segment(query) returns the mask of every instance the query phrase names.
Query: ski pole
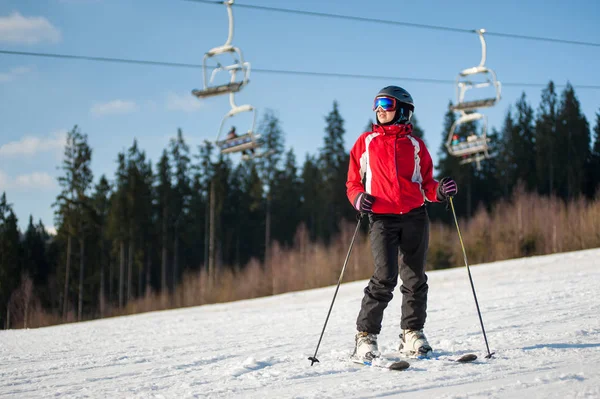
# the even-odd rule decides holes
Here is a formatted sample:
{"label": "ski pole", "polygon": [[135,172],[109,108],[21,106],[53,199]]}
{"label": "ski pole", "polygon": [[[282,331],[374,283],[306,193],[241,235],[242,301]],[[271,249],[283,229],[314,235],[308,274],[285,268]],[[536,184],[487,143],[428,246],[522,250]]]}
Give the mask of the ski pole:
{"label": "ski pole", "polygon": [[358,222],[351,241],[348,252],[345,259],[337,285],[323,328],[316,348],[315,352],[313,356],[308,358],[311,362],[311,367],[315,362],[319,362],[316,356],[323,336],[325,331],[326,326],[332,310],[339,288],[342,281],[344,272],[348,262],[355,239],[360,226],[361,219],[364,214],[361,213],[357,216]]}
{"label": "ski pole", "polygon": [[449,200],[450,204],[458,234],[464,258],[464,260],[468,274],[478,314],[485,343],[488,354],[485,358],[491,358],[494,353],[490,353],[490,351],[482,318],[477,298],[473,281],[467,259],[467,257],[456,215],[453,203],[453,197],[450,195]]}

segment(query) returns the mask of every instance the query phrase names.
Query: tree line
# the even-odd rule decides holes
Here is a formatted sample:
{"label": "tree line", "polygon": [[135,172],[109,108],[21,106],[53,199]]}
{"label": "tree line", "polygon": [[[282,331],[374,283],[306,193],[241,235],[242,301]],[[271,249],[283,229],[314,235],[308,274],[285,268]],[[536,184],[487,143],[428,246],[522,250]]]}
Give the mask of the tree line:
{"label": "tree line", "polygon": [[[134,140],[130,148],[117,154],[115,176],[95,178],[90,167],[93,153],[86,134],[76,125],[68,134],[58,180],[61,190],[54,203],[56,235],[50,236],[41,221],[36,223],[31,215],[25,232],[19,231],[18,222],[5,193],[0,197],[0,328],[9,328],[18,322],[26,326],[28,306],[37,306],[64,322],[106,316],[110,309],[125,307],[131,301],[151,293],[173,293],[189,273],[203,272],[209,279],[221,270],[241,271],[250,263],[266,265],[272,244],[284,250],[294,248],[299,230],[306,231],[311,242],[325,247],[339,236],[341,224],[355,220],[356,214],[346,198],[344,188],[348,162],[344,121],[334,100],[332,110],[326,115],[323,142],[316,155],[307,155],[299,167],[293,148],[286,151],[282,124],[273,110],[264,113],[258,131],[264,139],[268,156],[236,163],[208,141],[191,150],[180,128],[155,165]],[[491,132],[494,157],[483,162],[481,169],[461,164],[459,159],[449,155],[443,143],[456,116],[449,110],[445,116],[437,168],[439,176],[452,176],[460,184],[459,200],[455,202],[458,215],[468,217],[479,207],[491,208],[498,201],[508,199],[520,185],[530,192],[559,197],[566,201],[580,197],[594,198],[600,185],[600,111],[596,116],[593,145],[591,131],[572,86],[568,85],[559,96],[551,81],[543,91],[538,109],[535,113],[524,94],[507,112],[501,128]],[[432,206],[429,211],[433,220],[450,221],[448,212],[441,206]],[[423,137],[424,133],[415,118],[415,134]],[[460,129],[476,129],[480,127],[465,125]]]}

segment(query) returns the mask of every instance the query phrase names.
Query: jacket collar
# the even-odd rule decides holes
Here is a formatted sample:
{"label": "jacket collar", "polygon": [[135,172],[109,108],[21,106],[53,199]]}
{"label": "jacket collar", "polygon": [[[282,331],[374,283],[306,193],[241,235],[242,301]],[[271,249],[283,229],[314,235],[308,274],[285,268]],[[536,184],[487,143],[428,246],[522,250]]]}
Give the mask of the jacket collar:
{"label": "jacket collar", "polygon": [[397,125],[398,124],[390,125],[383,125],[373,124],[372,130],[375,132],[381,133],[385,135],[398,135],[402,136],[407,135],[412,133],[413,129],[412,124],[408,123],[409,124]]}

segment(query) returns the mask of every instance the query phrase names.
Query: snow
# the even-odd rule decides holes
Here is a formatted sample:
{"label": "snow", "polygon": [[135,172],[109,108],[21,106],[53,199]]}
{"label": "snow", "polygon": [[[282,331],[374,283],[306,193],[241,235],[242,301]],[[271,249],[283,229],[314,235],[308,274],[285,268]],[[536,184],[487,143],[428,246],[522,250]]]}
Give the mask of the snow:
{"label": "snow", "polygon": [[[474,364],[460,364],[442,360],[415,360],[407,371],[395,371],[358,365],[345,360],[352,350],[355,324],[365,281],[342,284],[317,356],[320,362],[311,367],[308,358],[314,353],[335,288],[331,287],[239,302],[159,312],[37,329],[0,331],[0,397],[25,398],[56,397],[83,398],[194,398],[198,397],[273,398],[529,398],[600,398],[600,249],[527,258],[470,266],[491,350],[497,352],[491,360],[485,359],[486,350],[466,270],[462,268],[430,272],[430,295],[426,333],[437,354],[454,356],[474,352],[480,357]],[[393,355],[399,331],[400,295],[397,288],[395,298],[386,311],[379,343],[384,354]]]}

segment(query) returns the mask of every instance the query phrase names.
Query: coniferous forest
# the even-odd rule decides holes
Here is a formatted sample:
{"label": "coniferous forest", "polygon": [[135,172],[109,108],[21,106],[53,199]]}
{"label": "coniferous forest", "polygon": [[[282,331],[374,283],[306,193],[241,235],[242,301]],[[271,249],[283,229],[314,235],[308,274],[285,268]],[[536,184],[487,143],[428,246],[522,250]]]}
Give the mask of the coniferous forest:
{"label": "coniferous forest", "polygon": [[[345,136],[344,120],[335,101],[324,119],[324,140],[317,153],[298,161],[293,150],[285,148],[285,135],[275,111],[265,111],[258,130],[272,154],[249,161],[234,162],[209,142],[191,149],[180,129],[154,164],[133,139],[129,149],[116,155],[114,176],[94,176],[90,166],[93,155],[84,126],[75,126],[68,132],[59,181],[61,191],[53,204],[57,234],[50,236],[41,222],[30,216],[27,229],[21,232],[7,193],[0,195],[0,328],[25,328],[154,310],[241,299],[336,284],[356,222],[356,213],[344,195],[348,158],[347,148],[354,140]],[[593,122],[586,120],[572,85],[558,93],[552,81],[542,90],[538,108],[534,110],[525,94],[508,107],[501,127],[491,131],[494,158],[483,161],[481,170],[447,154],[444,142],[456,115],[449,110],[440,129],[442,146],[428,149],[439,154],[436,177],[451,176],[458,182],[459,192],[455,202],[470,264],[510,258],[589,248],[600,246],[600,107]],[[428,269],[464,266],[451,212],[442,204],[429,204],[428,209],[432,221]],[[344,281],[368,277],[372,270],[364,219],[361,236],[357,239]],[[417,120],[413,120],[416,135],[424,136]],[[461,129],[478,129],[464,124]]]}

